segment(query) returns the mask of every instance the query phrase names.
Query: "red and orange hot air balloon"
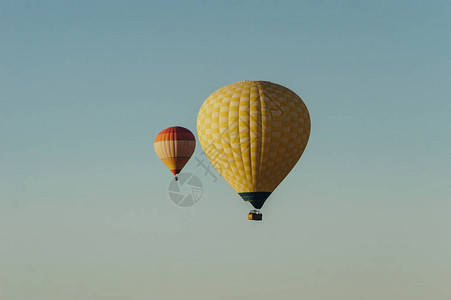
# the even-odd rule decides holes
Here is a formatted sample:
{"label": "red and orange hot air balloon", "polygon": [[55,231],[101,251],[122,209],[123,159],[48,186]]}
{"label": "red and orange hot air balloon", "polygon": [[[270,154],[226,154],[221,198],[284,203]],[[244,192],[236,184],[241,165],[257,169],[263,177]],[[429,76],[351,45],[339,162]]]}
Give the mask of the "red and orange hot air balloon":
{"label": "red and orange hot air balloon", "polygon": [[174,127],[170,127],[160,132],[156,137],[154,143],[155,151],[157,155],[175,176],[175,180],[177,181],[177,174],[179,174],[194,152],[196,142],[193,133],[189,130],[182,127],[176,126]]}

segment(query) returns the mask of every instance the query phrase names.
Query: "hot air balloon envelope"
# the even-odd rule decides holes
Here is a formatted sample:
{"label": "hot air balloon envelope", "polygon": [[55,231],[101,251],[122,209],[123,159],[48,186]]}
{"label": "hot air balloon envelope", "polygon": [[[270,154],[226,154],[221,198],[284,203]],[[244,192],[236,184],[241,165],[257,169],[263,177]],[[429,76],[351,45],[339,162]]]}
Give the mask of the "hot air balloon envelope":
{"label": "hot air balloon envelope", "polygon": [[156,137],[154,143],[155,151],[157,155],[175,176],[179,174],[192,155],[195,149],[195,144],[196,144],[194,136],[190,130],[177,126],[175,127],[170,127],[160,132]]}
{"label": "hot air balloon envelope", "polygon": [[266,81],[242,81],[222,87],[207,98],[200,109],[197,121],[197,131],[200,143],[206,155],[218,171],[243,199],[251,203],[256,209],[260,209],[268,197],[287,175],[300,158],[307,144],[310,132],[310,118],[307,108],[301,98],[292,91],[280,85]]}

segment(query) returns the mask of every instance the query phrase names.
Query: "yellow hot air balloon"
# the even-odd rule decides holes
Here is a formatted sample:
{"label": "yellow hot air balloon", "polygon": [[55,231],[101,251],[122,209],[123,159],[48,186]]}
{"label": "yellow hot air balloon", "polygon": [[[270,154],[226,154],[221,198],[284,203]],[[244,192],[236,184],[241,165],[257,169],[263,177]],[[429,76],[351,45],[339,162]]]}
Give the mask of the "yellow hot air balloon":
{"label": "yellow hot air balloon", "polygon": [[248,218],[254,220],[261,220],[262,215],[259,211],[268,197],[288,174],[300,158],[307,144],[310,132],[310,118],[308,110],[301,98],[292,91],[280,85],[266,81],[241,81],[226,86],[216,91],[207,98],[200,109],[197,120],[197,132],[200,143],[206,155],[218,171],[243,199],[250,202],[256,208],[250,212]]}

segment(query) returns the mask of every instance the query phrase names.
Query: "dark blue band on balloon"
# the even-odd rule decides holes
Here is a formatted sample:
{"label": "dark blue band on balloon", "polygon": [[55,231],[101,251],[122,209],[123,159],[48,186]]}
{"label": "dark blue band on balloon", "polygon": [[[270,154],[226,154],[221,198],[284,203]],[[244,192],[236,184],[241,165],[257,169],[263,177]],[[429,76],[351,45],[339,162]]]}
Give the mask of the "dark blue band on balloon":
{"label": "dark blue band on balloon", "polygon": [[270,196],[271,192],[245,192],[243,193],[239,193],[239,194],[245,202],[246,201],[250,202],[256,209],[261,209],[261,208],[268,197]]}

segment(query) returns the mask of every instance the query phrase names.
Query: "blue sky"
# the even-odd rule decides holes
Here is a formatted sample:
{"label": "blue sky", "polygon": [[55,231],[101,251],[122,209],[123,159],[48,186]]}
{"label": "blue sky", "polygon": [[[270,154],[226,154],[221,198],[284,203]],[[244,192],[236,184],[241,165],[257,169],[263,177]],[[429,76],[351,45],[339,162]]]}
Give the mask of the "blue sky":
{"label": "blue sky", "polygon": [[[447,1],[372,1],[166,1],[0,1],[0,277],[0,297],[10,299],[246,299],[250,297],[292,299],[448,299],[451,285],[450,199],[451,141],[450,102],[451,4]],[[301,96],[309,109],[312,121],[311,138],[302,159],[263,207],[264,221],[259,223],[247,221],[248,207],[222,178],[215,181],[192,159],[183,171],[196,174],[205,186],[201,202],[190,208],[179,208],[170,201],[166,190],[172,175],[154,154],[153,140],[158,131],[177,124],[195,131],[196,114],[204,100],[219,87],[241,80],[267,80],[282,84]],[[200,144],[193,157],[202,158]]]}

